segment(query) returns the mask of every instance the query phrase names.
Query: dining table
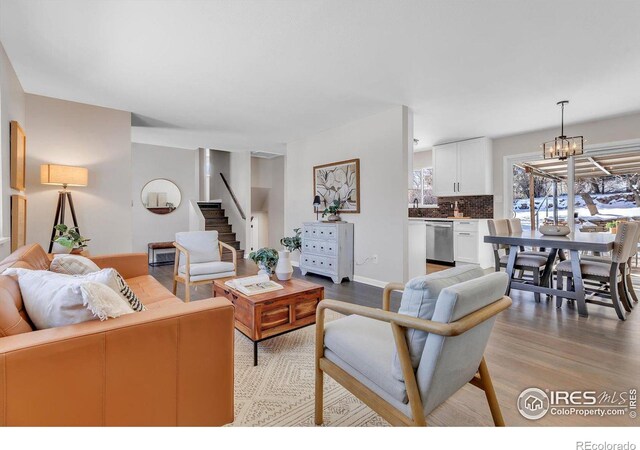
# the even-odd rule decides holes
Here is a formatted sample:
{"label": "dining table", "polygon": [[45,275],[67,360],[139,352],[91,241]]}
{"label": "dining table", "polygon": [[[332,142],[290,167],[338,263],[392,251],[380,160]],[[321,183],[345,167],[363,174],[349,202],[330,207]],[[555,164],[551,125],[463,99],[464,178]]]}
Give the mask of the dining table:
{"label": "dining table", "polygon": [[[544,235],[537,230],[525,230],[520,233],[489,235],[484,236],[484,243],[503,245],[509,247],[509,256],[506,271],[509,277],[509,286],[507,290],[516,289],[555,296],[559,296],[576,301],[579,315],[584,317],[588,316],[585,288],[582,277],[580,265],[580,252],[591,252],[595,254],[610,252],[614,247],[615,234],[609,233],[581,232],[575,227],[570,234],[563,236]],[[549,252],[546,265],[538,285],[514,278],[516,258],[520,249],[526,247],[531,247],[544,249]],[[565,251],[569,251],[571,263],[574,291],[561,290],[548,286],[550,278],[553,274],[553,265],[556,258],[565,259]]]}

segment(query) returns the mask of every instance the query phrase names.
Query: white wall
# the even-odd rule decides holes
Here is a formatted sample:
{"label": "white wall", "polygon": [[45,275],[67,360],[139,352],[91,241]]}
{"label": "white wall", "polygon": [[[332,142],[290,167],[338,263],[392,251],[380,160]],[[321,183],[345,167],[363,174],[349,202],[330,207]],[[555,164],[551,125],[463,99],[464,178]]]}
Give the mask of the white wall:
{"label": "white wall", "polygon": [[[312,204],[314,193],[312,171],[312,166],[360,157],[360,188],[361,214],[343,214],[344,220],[354,223],[355,257],[356,262],[355,273],[357,279],[383,281],[405,281],[407,273],[407,184],[409,152],[413,145],[411,112],[406,107],[398,106],[379,114],[364,118],[287,145],[285,199],[285,231],[291,230],[315,219]],[[367,257],[378,254],[378,265],[370,262],[360,265]]]}
{"label": "white wall", "polygon": [[233,202],[224,207],[228,209],[227,215],[233,219],[234,227],[236,234],[236,239],[240,242],[241,248],[246,250],[248,247],[248,240],[251,234],[250,220],[251,206],[251,155],[249,151],[243,152],[231,152],[229,162],[229,173],[225,175],[247,219],[242,219]]}
{"label": "white wall", "polygon": [[424,151],[414,152],[413,155],[413,170],[420,170],[420,169],[432,167],[432,150],[422,150]]}
{"label": "white wall", "polygon": [[[198,150],[181,149],[144,144],[132,143],[132,186],[131,197],[133,201],[133,241],[132,248],[134,252],[146,252],[148,242],[174,241],[176,232],[189,230],[189,200],[197,201],[199,196],[199,154]],[[146,183],[157,178],[163,178],[171,181],[177,185],[181,194],[181,202],[177,209],[168,214],[160,215],[152,213],[143,206],[140,193]]]}
{"label": "white wall", "polygon": [[[251,194],[251,157],[250,152],[229,152],[217,150],[211,150],[210,154],[211,174],[210,189],[210,199],[222,199],[222,206],[236,235],[236,239],[240,242],[241,249],[248,250],[247,239],[250,234]],[[246,220],[242,218],[221,178],[220,173],[224,174],[246,216]]]}
{"label": "white wall", "polygon": [[[89,171],[89,186],[71,188],[81,234],[91,239],[88,249],[93,255],[124,252],[130,252],[132,247],[131,169],[131,138],[130,113],[121,111],[34,95],[26,95],[27,168],[26,179],[28,198],[27,242],[37,242],[47,249],[50,239],[59,187],[40,185],[40,165],[49,163],[87,167]],[[66,224],[72,224],[69,213]]]}
{"label": "white wall", "polygon": [[[2,203],[2,207],[0,211],[0,238],[9,237],[11,232],[10,221],[10,195],[20,193],[10,188],[10,123],[13,119],[19,122],[27,135],[27,155],[29,151],[30,139],[29,130],[26,124],[25,109],[25,95],[19,81],[2,45],[0,44],[0,149],[1,153],[0,166],[1,181],[0,186],[0,196]],[[11,245],[8,241],[0,245],[0,258],[4,258],[10,253]],[[26,239],[30,239],[29,234]]]}
{"label": "white wall", "polygon": [[[285,167],[285,156],[268,159],[253,157],[251,174],[252,176],[252,188],[253,190],[252,201],[253,212],[262,211],[268,213],[268,227],[266,243],[270,248],[281,249],[280,240],[285,234],[289,236],[293,235],[293,229],[284,230],[284,189]],[[253,199],[259,199],[261,200],[259,205],[254,204]]]}
{"label": "white wall", "polygon": [[[504,166],[504,156],[527,153],[541,153],[541,143],[547,141],[558,135],[560,131],[558,127],[500,138],[493,140],[493,166],[494,188],[494,215],[499,218],[504,216],[503,190]],[[565,126],[565,134],[569,136],[583,135],[585,139],[585,145],[589,145],[606,143],[640,138],[640,113]]]}

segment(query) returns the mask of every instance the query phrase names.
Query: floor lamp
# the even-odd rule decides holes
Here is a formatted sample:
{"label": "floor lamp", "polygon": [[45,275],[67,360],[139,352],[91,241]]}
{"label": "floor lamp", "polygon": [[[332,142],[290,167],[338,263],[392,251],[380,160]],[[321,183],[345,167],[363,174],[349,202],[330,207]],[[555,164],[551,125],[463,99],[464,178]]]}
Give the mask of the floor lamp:
{"label": "floor lamp", "polygon": [[66,205],[68,201],[74,227],[78,228],[78,224],[71,193],[67,188],[69,186],[87,186],[88,182],[88,169],[80,167],[46,164],[41,166],[41,184],[48,185],[58,185],[64,187],[59,193],[58,200],[48,252],[51,253],[53,248],[53,242],[56,236],[56,226],[60,224],[64,224],[66,211]]}

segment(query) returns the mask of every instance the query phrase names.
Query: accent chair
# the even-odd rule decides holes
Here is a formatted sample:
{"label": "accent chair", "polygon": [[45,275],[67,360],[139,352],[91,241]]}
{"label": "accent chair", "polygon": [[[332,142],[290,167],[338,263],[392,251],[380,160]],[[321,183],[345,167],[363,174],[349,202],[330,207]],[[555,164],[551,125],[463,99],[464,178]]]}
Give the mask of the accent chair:
{"label": "accent chair", "polygon": [[[185,287],[185,302],[190,302],[190,287],[205,284],[212,284],[215,279],[236,275],[237,259],[237,253],[235,248],[218,240],[218,231],[192,231],[176,233],[176,240],[174,244],[176,251],[173,280],[173,294],[176,295],[177,283],[183,283]],[[232,262],[222,261],[223,248],[230,250],[232,255]]]}
{"label": "accent chair", "polygon": [[[483,272],[477,265],[451,269],[411,280],[406,286],[396,283],[388,284],[383,292],[382,310],[334,300],[323,300],[318,304],[316,324],[316,359],[315,424],[320,425],[323,421],[323,397],[324,373],[330,376],[393,425],[406,426],[426,426],[425,417],[468,383],[484,390],[495,426],[504,426],[504,421],[483,354],[491,333],[497,314],[509,307],[513,301],[504,295],[508,279],[506,273],[493,273],[482,276]],[[390,311],[390,297],[393,290],[404,290],[400,311],[396,313]],[[325,324],[324,317],[327,309],[351,315]]]}

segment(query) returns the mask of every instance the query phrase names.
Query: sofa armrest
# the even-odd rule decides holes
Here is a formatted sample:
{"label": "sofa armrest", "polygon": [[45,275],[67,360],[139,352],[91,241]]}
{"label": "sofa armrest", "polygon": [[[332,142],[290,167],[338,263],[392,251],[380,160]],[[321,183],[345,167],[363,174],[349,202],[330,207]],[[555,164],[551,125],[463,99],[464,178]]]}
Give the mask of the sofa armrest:
{"label": "sofa armrest", "polygon": [[62,425],[85,426],[165,426],[174,425],[207,426],[221,425],[233,421],[234,308],[227,299],[215,298],[184,304],[173,304],[157,309],[130,314],[102,322],[95,321],[0,338],[0,425],[58,426]]}
{"label": "sofa armrest", "polygon": [[141,276],[148,275],[148,255],[145,253],[131,253],[127,254],[119,254],[95,256],[90,258],[93,262],[101,268],[113,268],[126,279]]}

